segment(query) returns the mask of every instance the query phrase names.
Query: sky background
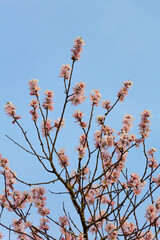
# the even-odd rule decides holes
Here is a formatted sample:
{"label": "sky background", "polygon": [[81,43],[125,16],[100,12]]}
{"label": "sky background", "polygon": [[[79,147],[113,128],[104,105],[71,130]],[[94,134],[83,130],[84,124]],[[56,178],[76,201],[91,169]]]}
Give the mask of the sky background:
{"label": "sky background", "polygon": [[[31,117],[28,113],[30,109],[29,103],[32,98],[29,94],[28,81],[33,78],[38,78],[42,93],[47,89],[53,89],[55,93],[55,111],[49,116],[54,120],[58,118],[64,101],[63,81],[58,77],[61,64],[71,63],[70,57],[74,39],[78,36],[82,36],[86,44],[80,60],[75,65],[73,77],[73,82],[85,81],[87,95],[93,89],[99,89],[103,100],[108,99],[114,104],[117,94],[124,81],[131,79],[134,83],[124,103],[119,103],[107,120],[108,126],[120,131],[123,115],[128,113],[136,117],[133,133],[139,134],[137,125],[140,121],[140,113],[145,109],[149,109],[153,115],[150,137],[147,141],[147,148],[153,146],[159,149],[160,121],[160,27],[160,2],[147,0],[84,0],[80,1],[74,0],[61,0],[57,1],[51,0],[0,0],[0,79],[1,83],[0,94],[0,120],[1,124],[0,133],[0,153],[9,159],[11,168],[15,170],[20,178],[29,182],[48,181],[48,177],[32,157],[24,152],[6,138],[6,134],[25,146],[25,142],[17,127],[11,124],[11,120],[4,114],[4,106],[7,101],[12,101],[17,106],[17,112],[22,118],[21,122],[28,135],[36,147],[36,138]],[[84,106],[68,107],[65,115],[66,127],[61,133],[58,143],[59,147],[65,147],[70,159],[75,155],[75,147],[78,143],[78,137],[81,133],[80,129],[75,125],[71,116],[76,109],[83,109],[87,121],[90,104],[88,96]],[[128,164],[131,170],[139,171],[143,170],[144,164],[142,149],[138,149],[137,152],[131,153]],[[62,206],[55,206],[55,199],[52,199],[54,207],[55,219],[61,211]],[[72,158],[70,169],[74,169],[76,165]],[[97,108],[95,115],[102,114],[102,109]],[[94,132],[97,127],[94,120],[93,124]],[[160,155],[157,151],[157,160]]]}

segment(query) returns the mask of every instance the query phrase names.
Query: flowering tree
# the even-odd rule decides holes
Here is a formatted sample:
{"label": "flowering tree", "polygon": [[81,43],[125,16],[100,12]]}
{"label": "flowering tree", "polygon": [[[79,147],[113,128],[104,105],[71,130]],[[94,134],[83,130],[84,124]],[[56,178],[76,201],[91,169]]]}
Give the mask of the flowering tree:
{"label": "flowering tree", "polygon": [[[98,130],[94,130],[93,142],[89,142],[89,137],[93,120],[93,115],[95,108],[100,105],[101,97],[99,90],[92,90],[90,96],[91,107],[88,122],[83,121],[84,113],[78,109],[73,113],[73,117],[81,130],[82,133],[79,138],[79,144],[76,148],[77,156],[77,170],[70,167],[70,160],[64,148],[57,149],[57,141],[60,131],[64,125],[64,117],[67,105],[71,104],[75,106],[82,104],[86,100],[85,91],[85,83],[81,82],[77,83],[71,89],[73,71],[75,63],[80,59],[80,54],[85,41],[80,37],[74,40],[74,45],[71,51],[72,67],[68,64],[62,65],[60,72],[60,76],[64,82],[65,98],[64,103],[60,117],[53,122],[49,117],[49,113],[54,110],[54,101],[53,103],[54,92],[47,89],[44,93],[45,97],[41,104],[39,96],[40,89],[36,78],[29,81],[29,85],[30,95],[34,96],[30,103],[31,108],[30,112],[37,134],[38,138],[43,154],[39,154],[35,149],[32,144],[20,122],[21,117],[17,115],[16,108],[12,102],[8,102],[5,106],[5,110],[8,116],[12,117],[12,123],[18,126],[30,149],[26,149],[20,144],[9,138],[25,151],[36,157],[39,162],[46,172],[52,174],[53,180],[48,182],[38,183],[28,183],[18,178],[14,172],[10,169],[8,160],[4,157],[0,156],[0,162],[1,174],[3,177],[4,190],[0,195],[0,204],[1,208],[0,215],[0,227],[9,230],[9,240],[12,231],[16,234],[17,239],[24,240],[33,239],[37,240],[48,239],[56,239],[51,228],[52,225],[58,226],[60,240],[105,239],[111,240],[122,239],[137,239],[148,240],[157,239],[160,232],[159,222],[160,212],[160,198],[154,199],[153,193],[160,187],[160,175],[155,176],[156,172],[160,165],[157,162],[154,155],[157,150],[153,147],[147,150],[145,144],[146,140],[149,136],[150,128],[150,120],[151,114],[149,110],[144,110],[141,114],[141,121],[139,125],[139,138],[130,132],[133,125],[134,117],[128,114],[124,115],[121,130],[117,132],[105,123],[107,116],[119,102],[123,102],[129,91],[132,85],[132,81],[126,81],[118,92],[116,101],[113,105],[109,100],[103,100],[101,104],[105,114],[96,117]],[[42,185],[50,185],[53,190],[53,182],[58,182],[63,185],[77,214],[75,216],[63,206],[64,214],[55,220],[52,215],[52,210],[46,207],[47,202],[46,191]],[[126,166],[127,156],[130,150],[138,147],[143,148],[144,156],[144,170],[141,176],[134,172],[129,175]],[[3,217],[4,211],[12,212],[15,216],[10,226],[3,224]],[[146,200],[150,203],[145,211],[143,221],[141,217],[142,224],[140,224],[140,217],[137,213]],[[16,183],[18,182],[26,186],[27,190],[23,191],[16,190]],[[35,208],[40,221],[35,223],[32,215]],[[43,120],[39,127],[38,118]],[[79,224],[74,223],[78,217]],[[0,232],[0,240],[4,237]]]}

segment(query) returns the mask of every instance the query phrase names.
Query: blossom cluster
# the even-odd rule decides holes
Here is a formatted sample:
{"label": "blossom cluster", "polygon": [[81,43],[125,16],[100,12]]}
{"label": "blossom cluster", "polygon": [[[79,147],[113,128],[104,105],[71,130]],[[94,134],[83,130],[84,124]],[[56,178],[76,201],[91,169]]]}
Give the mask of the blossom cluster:
{"label": "blossom cluster", "polygon": [[[4,207],[9,210],[7,211],[11,211],[13,212],[16,208],[19,212],[26,208],[26,205],[29,204],[34,205],[37,209],[37,213],[41,216],[39,228],[43,230],[47,230],[50,228],[49,227],[46,223],[50,222],[49,221],[46,217],[46,216],[51,213],[49,209],[45,207],[46,205],[46,201],[47,199],[45,195],[45,188],[36,186],[29,191],[30,192],[26,191],[21,192],[21,191],[15,189],[14,185],[16,182],[15,175],[11,170],[9,166],[9,162],[8,159],[4,158],[0,154],[0,167],[4,170],[1,170],[1,174],[4,175],[5,181],[5,185],[4,194],[0,194],[0,206]],[[21,218],[19,219],[13,219],[12,224],[13,230],[18,231],[18,238],[16,239],[21,239],[27,240],[31,239],[27,237],[25,229],[28,228],[32,229],[32,223]],[[0,239],[2,239],[2,234],[0,234]],[[39,239],[41,238],[37,238],[37,240]]]}
{"label": "blossom cluster", "polygon": [[157,150],[157,149],[153,147],[149,149],[147,153],[148,159],[149,161],[148,166],[153,168],[157,168],[158,166],[157,161],[154,156],[154,154]]}
{"label": "blossom cluster", "polygon": [[64,148],[60,148],[58,154],[58,159],[60,166],[64,168],[65,167],[69,165],[69,159],[67,155],[65,153],[65,149]]}
{"label": "blossom cluster", "polygon": [[[94,134],[94,144],[96,148],[100,147],[102,152],[108,150],[108,148],[110,148],[114,145],[114,141],[115,137],[113,134],[114,132],[115,131],[107,126],[104,125],[103,124],[101,132],[100,130],[96,130],[96,132]],[[98,122],[100,125],[100,121],[98,116]],[[104,134],[104,136],[102,136],[102,131]]]}
{"label": "blossom cluster", "polygon": [[160,225],[160,222],[158,221],[160,210],[160,198],[159,198],[155,201],[155,205],[153,204],[150,205],[150,203],[146,209],[146,213],[145,216],[150,223],[153,224],[156,222],[156,225]]}
{"label": "blossom cluster", "polygon": [[158,187],[160,184],[160,174],[158,174],[157,177],[152,177],[154,184],[155,182]]}
{"label": "blossom cluster", "polygon": [[96,121],[98,124],[98,126],[103,125],[105,120],[105,116],[101,115],[102,116],[98,115]]}
{"label": "blossom cluster", "polygon": [[125,97],[128,95],[128,90],[132,87],[133,83],[130,79],[129,81],[124,82],[123,85],[123,86],[119,91],[117,95],[118,99],[119,97],[120,102],[123,102]]}
{"label": "blossom cluster", "polygon": [[89,223],[91,222],[95,222],[95,223],[94,225],[90,227],[89,231],[93,234],[97,233],[98,230],[102,228],[102,227],[105,222],[104,217],[106,213],[106,211],[104,210],[100,210],[99,213],[100,214],[98,214],[93,217],[89,217],[88,221]]}
{"label": "blossom cluster", "polygon": [[54,106],[53,108],[54,102],[53,101],[54,91],[53,90],[49,90],[47,89],[44,93],[46,96],[43,102],[43,105],[41,105],[45,108],[44,109],[48,110],[53,111]]}
{"label": "blossom cluster", "polygon": [[129,134],[130,131],[133,125],[132,123],[134,119],[135,118],[131,115],[127,114],[125,114],[122,122],[123,123],[122,127],[121,132],[116,133],[119,135],[120,135],[120,141],[118,143],[119,146],[122,145],[124,150],[126,148],[124,147],[129,147],[130,145],[130,143],[134,142],[136,140],[136,136],[133,134]]}
{"label": "blossom cluster", "polygon": [[[123,223],[123,227],[122,225],[123,229],[122,227],[124,233],[127,234],[132,234],[136,229],[136,225],[132,222],[130,223],[126,221]],[[122,219],[123,221],[123,216]]]}
{"label": "blossom cluster", "polygon": [[70,72],[71,68],[69,64],[65,64],[64,66],[63,64],[60,70],[60,75],[58,76],[65,79],[69,79],[70,75]]}
{"label": "blossom cluster", "polygon": [[104,100],[106,101],[102,101],[102,106],[105,110],[109,110],[111,107],[111,102],[108,100]]}
{"label": "blossom cluster", "polygon": [[[58,119],[54,121],[54,124],[53,129],[55,126],[55,128],[60,130],[61,128],[65,126],[64,122],[65,124],[65,119],[62,119],[62,121],[59,117]],[[60,122],[61,122],[61,123],[60,124]]]}
{"label": "blossom cluster", "polygon": [[44,136],[49,135],[50,131],[53,130],[51,122],[53,121],[50,119],[46,119],[48,120],[44,122],[44,120],[41,124],[42,135]]}
{"label": "blossom cluster", "polygon": [[40,186],[40,187],[35,186],[35,187],[32,188],[30,192],[28,197],[29,201],[33,203],[36,208],[38,209],[38,213],[42,216],[47,216],[50,212],[51,211],[47,208],[45,208],[47,197],[45,195],[46,191],[45,188]]}
{"label": "blossom cluster", "polygon": [[38,105],[38,101],[36,99],[32,99],[30,102],[30,106],[34,108],[31,110],[30,111],[31,116],[32,114],[32,119],[33,121],[37,121],[37,120],[39,116],[38,111],[37,113]]}
{"label": "blossom cluster", "polygon": [[79,60],[81,56],[80,57],[80,53],[81,53],[83,49],[83,45],[85,45],[85,43],[83,39],[81,38],[83,37],[77,37],[74,41],[74,45],[72,49],[71,50],[72,54],[71,59],[74,61]]}
{"label": "blossom cluster", "polygon": [[112,164],[111,153],[108,151],[103,151],[105,152],[101,152],[102,165],[104,170],[108,169]]}
{"label": "blossom cluster", "polygon": [[133,125],[132,123],[134,119],[135,118],[131,115],[127,114],[125,114],[122,122],[123,124],[121,131],[124,132],[129,133]]}
{"label": "blossom cluster", "polygon": [[72,240],[85,240],[84,235],[81,233],[79,233],[78,237],[75,235],[71,234],[67,228],[69,225],[69,221],[67,217],[65,216],[61,217],[59,217],[59,221],[61,228],[60,226],[60,230],[62,234],[62,235],[60,239],[61,240],[67,240],[65,239]]}
{"label": "blossom cluster", "polygon": [[108,235],[107,239],[110,240],[117,240],[118,232],[116,229],[116,226],[112,223],[108,222],[110,223],[106,224],[105,230],[108,234]]}
{"label": "blossom cluster", "polygon": [[89,170],[90,172],[89,167],[86,167],[84,166],[79,170],[74,169],[71,174],[70,177],[71,180],[70,185],[72,186],[79,182],[80,179],[88,180]]}
{"label": "blossom cluster", "polygon": [[82,118],[84,115],[82,111],[76,110],[73,115],[73,117],[77,120],[75,121],[79,123],[79,127],[80,125],[83,129],[84,128],[87,126],[87,123],[83,121],[82,122]]}
{"label": "blossom cluster", "polygon": [[151,112],[148,110],[144,110],[141,114],[141,121],[139,125],[139,130],[140,130],[139,132],[142,136],[144,138],[148,138],[150,130],[149,126],[151,123],[149,119],[151,116]]}
{"label": "blossom cluster", "polygon": [[15,105],[11,102],[7,102],[7,103],[4,107],[5,110],[7,115],[10,117],[12,117],[14,119],[12,123],[14,124],[16,121],[17,120],[22,118],[19,116],[17,116],[16,112],[15,108],[16,109]]}
{"label": "blossom cluster", "polygon": [[30,95],[33,95],[38,96],[39,95],[38,91],[40,91],[40,89],[38,85],[38,79],[31,79],[28,83],[30,91]]}
{"label": "blossom cluster", "polygon": [[87,190],[85,194],[86,195],[86,199],[89,205],[94,204],[96,197],[98,197],[100,194],[100,190],[98,186],[97,185],[93,185],[91,189],[89,191]]}
{"label": "blossom cluster", "polygon": [[131,176],[130,180],[127,181],[127,183],[128,187],[132,188],[135,194],[136,195],[140,194],[145,185],[145,181],[142,182],[140,177],[139,177],[137,173],[132,173]]}
{"label": "blossom cluster", "polygon": [[[142,232],[139,237],[141,237],[140,239],[145,240],[154,240],[155,239],[154,236],[153,232],[151,230],[149,231],[144,233]],[[145,236],[143,237],[141,236]]]}
{"label": "blossom cluster", "polygon": [[98,106],[101,98],[101,94],[100,94],[98,89],[92,90],[92,93],[90,95],[90,100],[93,105]]}
{"label": "blossom cluster", "polygon": [[86,97],[84,96],[85,92],[85,83],[81,82],[78,83],[77,82],[75,87],[73,87],[73,92],[72,97],[71,95],[69,99],[71,102],[71,104],[75,105],[73,106],[78,106],[76,105],[80,104],[85,101]]}

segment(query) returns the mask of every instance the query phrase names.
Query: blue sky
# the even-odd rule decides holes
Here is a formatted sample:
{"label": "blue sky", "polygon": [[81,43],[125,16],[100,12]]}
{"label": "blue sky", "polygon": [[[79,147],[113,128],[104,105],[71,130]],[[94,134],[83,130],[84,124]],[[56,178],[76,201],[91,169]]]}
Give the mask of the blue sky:
{"label": "blue sky", "polygon": [[[135,116],[135,125],[132,132],[138,133],[138,129],[137,125],[140,120],[140,114],[144,108],[151,110],[153,116],[152,121],[150,138],[147,142],[148,147],[154,146],[159,149],[159,138],[160,130],[159,126],[160,118],[159,108],[160,96],[160,19],[159,11],[160,7],[160,1],[138,0],[101,0],[97,1],[93,0],[80,1],[72,0],[58,0],[60,1],[48,0],[44,1],[40,0],[0,0],[0,80],[1,78],[0,101],[1,126],[0,135],[0,152],[10,160],[10,164],[21,178],[31,181],[39,181],[48,179],[48,176],[41,172],[41,167],[29,156],[25,154],[6,138],[5,134],[24,144],[25,143],[16,126],[13,126],[4,112],[3,108],[7,101],[11,101],[18,107],[17,111],[22,117],[21,121],[33,142],[35,141],[35,135],[33,131],[33,125],[28,113],[29,109],[29,102],[31,99],[27,85],[29,80],[37,77],[43,94],[46,88],[55,90],[55,111],[50,115],[55,119],[59,116],[63,101],[63,84],[62,80],[58,78],[60,68],[62,64],[71,63],[70,56],[70,50],[73,45],[73,39],[81,35],[86,43],[81,60],[77,62],[74,71],[73,82],[85,81],[87,87],[86,90],[88,94],[92,89],[100,89],[103,99],[108,99],[114,102],[118,91],[124,81],[131,79],[134,83],[133,87],[130,91],[124,103],[120,103],[108,118],[107,123],[112,127],[118,131],[121,127],[122,118],[125,112]],[[74,154],[74,148],[77,137],[80,133],[79,129],[75,125],[71,130],[70,125],[75,123],[71,116],[75,109],[79,109],[81,107],[72,107],[67,109],[66,117],[66,127],[60,136],[59,145],[62,143],[71,155]],[[133,159],[130,158],[130,167],[143,168],[144,163],[141,159],[141,154],[139,149],[139,153],[134,153]],[[86,120],[90,104],[88,98],[82,108],[86,114]],[[102,109],[97,109],[96,114],[102,113]],[[75,134],[70,134],[74,131]],[[73,161],[73,166],[76,166]]]}

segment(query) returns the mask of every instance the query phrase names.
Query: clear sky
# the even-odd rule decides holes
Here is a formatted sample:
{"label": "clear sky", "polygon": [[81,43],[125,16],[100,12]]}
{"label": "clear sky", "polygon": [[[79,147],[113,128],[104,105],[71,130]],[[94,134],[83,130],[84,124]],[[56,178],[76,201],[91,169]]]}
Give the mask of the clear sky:
{"label": "clear sky", "polygon": [[[73,45],[73,39],[78,36],[82,36],[86,44],[80,61],[76,63],[73,77],[74,82],[84,81],[87,87],[86,90],[88,94],[92,89],[100,89],[103,99],[109,99],[113,103],[116,99],[117,93],[121,86],[122,82],[131,79],[134,83],[133,87],[130,91],[124,103],[120,103],[111,114],[107,122],[110,126],[119,131],[121,127],[122,118],[125,112],[135,116],[135,125],[132,132],[138,134],[138,129],[137,125],[140,120],[140,114],[143,109],[150,109],[153,117],[152,122],[150,138],[147,142],[147,148],[153,146],[160,149],[159,137],[160,131],[160,109],[159,111],[160,100],[160,0],[141,0],[49,0],[0,0],[0,79],[1,83],[0,94],[0,113],[1,117],[0,140],[0,152],[10,160],[10,165],[17,173],[20,178],[30,181],[40,181],[49,179],[42,171],[40,166],[35,163],[36,160],[25,154],[6,138],[6,134],[25,145],[25,143],[16,126],[13,126],[3,110],[7,101],[12,101],[17,107],[18,114],[22,116],[21,122],[34,144],[35,138],[31,118],[28,113],[30,109],[29,102],[31,99],[27,85],[29,80],[33,78],[38,78],[42,93],[47,89],[53,89],[55,93],[55,111],[50,116],[56,120],[62,107],[64,94],[62,79],[58,77],[61,65],[67,63],[71,63],[70,56],[70,50]],[[80,132],[77,126],[71,129],[70,124],[74,124],[71,116],[75,109],[79,108],[71,107],[67,112],[65,116],[66,122],[66,127],[60,138],[59,143],[61,148],[61,142],[70,154],[70,159],[74,154],[74,148]],[[129,163],[131,168],[135,167],[135,170],[143,169],[144,163],[141,159],[140,149],[138,154],[134,154]],[[83,107],[87,119],[88,108],[90,108],[89,97]],[[60,209],[53,207],[57,217]],[[95,113],[99,114],[103,112],[100,110]],[[72,161],[73,169],[76,165]],[[160,154],[157,152],[157,159]]]}

